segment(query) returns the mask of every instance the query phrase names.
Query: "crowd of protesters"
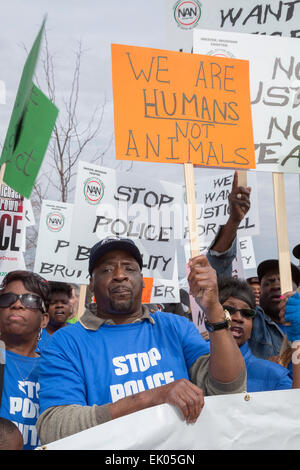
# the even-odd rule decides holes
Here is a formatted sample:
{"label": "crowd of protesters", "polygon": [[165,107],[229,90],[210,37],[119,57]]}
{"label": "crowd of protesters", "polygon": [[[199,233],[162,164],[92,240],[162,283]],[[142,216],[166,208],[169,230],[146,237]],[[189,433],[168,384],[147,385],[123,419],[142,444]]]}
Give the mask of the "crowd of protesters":
{"label": "crowd of protesters", "polygon": [[[197,421],[204,405],[204,397],[209,395],[291,389],[300,387],[300,374],[298,360],[300,337],[300,269],[291,263],[293,290],[287,293],[281,292],[278,260],[266,260],[259,264],[256,277],[245,280],[232,277],[232,263],[236,253],[236,236],[238,227],[250,208],[250,188],[238,187],[236,174],[229,198],[230,214],[205,255],[199,255],[189,261],[188,292],[181,289],[180,304],[148,305],[142,303],[143,279],[141,254],[133,240],[108,238],[100,241],[91,249],[89,261],[90,289],[93,299],[82,314],[78,314],[78,286],[48,281],[30,271],[12,271],[4,278],[0,293],[0,355],[1,375],[0,406],[0,449],[32,450],[39,446],[148,407],[168,403],[178,408],[184,420],[189,423]],[[189,295],[193,296],[205,313],[206,336],[200,334],[192,319]],[[292,252],[300,260],[300,244]]]}

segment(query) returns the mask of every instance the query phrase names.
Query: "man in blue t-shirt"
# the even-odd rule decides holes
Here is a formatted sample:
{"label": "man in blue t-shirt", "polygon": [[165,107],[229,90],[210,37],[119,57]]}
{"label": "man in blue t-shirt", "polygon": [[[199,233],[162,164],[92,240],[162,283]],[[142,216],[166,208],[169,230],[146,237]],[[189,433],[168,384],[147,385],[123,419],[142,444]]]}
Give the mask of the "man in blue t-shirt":
{"label": "man in blue t-shirt", "polygon": [[141,303],[143,286],[142,265],[142,256],[132,240],[107,238],[99,242],[91,249],[89,262],[90,286],[96,301],[93,309],[88,309],[76,324],[56,332],[41,359],[40,380],[40,393],[41,415],[37,424],[40,440],[45,444],[110,420],[159,404],[168,403],[179,408],[184,419],[188,422],[194,422],[198,417],[204,404],[204,395],[243,392],[246,380],[244,361],[230,331],[230,322],[218,300],[217,277],[204,255],[194,258],[190,262],[190,276],[191,293],[196,296],[202,291],[202,303],[207,313],[207,319],[211,327],[210,341],[212,353],[193,323],[184,317],[159,311],[152,313]]}

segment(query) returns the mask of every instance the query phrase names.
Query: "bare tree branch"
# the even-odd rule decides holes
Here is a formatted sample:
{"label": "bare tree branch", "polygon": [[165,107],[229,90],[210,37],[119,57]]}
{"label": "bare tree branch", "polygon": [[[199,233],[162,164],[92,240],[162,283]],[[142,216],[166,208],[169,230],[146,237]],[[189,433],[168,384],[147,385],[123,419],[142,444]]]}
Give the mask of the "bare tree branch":
{"label": "bare tree branch", "polygon": [[[53,199],[50,194],[56,193],[56,201],[68,202],[69,197],[74,193],[75,181],[72,183],[76,174],[76,165],[79,159],[86,160],[87,151],[100,132],[103,124],[105,108],[107,104],[106,98],[102,104],[95,105],[87,122],[83,121],[79,111],[80,99],[80,75],[82,59],[84,52],[81,41],[77,47],[69,91],[67,96],[59,97],[61,105],[57,102],[58,98],[57,94],[55,57],[50,51],[47,33],[45,32],[44,47],[40,58],[41,72],[34,79],[37,85],[59,109],[59,114],[48,147],[45,161],[49,170],[40,174],[34,186],[31,198],[34,213],[38,219],[41,209],[43,199]],[[102,164],[104,156],[112,144],[113,138],[113,132],[107,144],[101,151],[93,151],[88,160],[92,163],[97,162]],[[37,225],[27,230],[27,247],[30,253],[34,253],[38,234]],[[28,255],[29,263],[34,263],[34,256]]]}

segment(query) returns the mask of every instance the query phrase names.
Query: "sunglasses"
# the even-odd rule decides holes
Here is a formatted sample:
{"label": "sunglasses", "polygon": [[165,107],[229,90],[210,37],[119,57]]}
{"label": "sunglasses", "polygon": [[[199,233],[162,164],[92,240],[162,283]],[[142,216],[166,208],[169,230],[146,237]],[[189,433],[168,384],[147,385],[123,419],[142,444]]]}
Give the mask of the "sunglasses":
{"label": "sunglasses", "polygon": [[14,304],[18,300],[20,300],[23,306],[29,309],[38,309],[45,313],[46,309],[45,305],[41,297],[35,294],[27,293],[18,295],[14,293],[9,292],[9,293],[0,294],[0,308],[4,308],[9,307]]}
{"label": "sunglasses", "polygon": [[257,310],[248,308],[250,309],[243,308],[239,309],[231,306],[225,305],[223,305],[223,309],[228,311],[230,315],[234,315],[235,313],[239,311],[242,317],[249,319],[254,318],[256,314],[256,311]]}

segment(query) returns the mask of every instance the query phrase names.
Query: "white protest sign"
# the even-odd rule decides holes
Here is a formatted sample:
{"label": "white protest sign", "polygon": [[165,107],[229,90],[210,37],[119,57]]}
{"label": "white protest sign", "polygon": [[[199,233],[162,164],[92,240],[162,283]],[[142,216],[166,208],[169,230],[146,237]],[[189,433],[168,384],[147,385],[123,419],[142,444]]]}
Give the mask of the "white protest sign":
{"label": "white protest sign", "polygon": [[194,30],[194,52],[207,55],[221,55],[232,58],[250,60],[250,86],[252,117],[256,159],[256,171],[262,171],[288,173],[300,173],[300,136],[299,103],[300,89],[299,82],[300,76],[299,41],[294,38],[254,35],[239,33],[230,33],[207,30]]}
{"label": "white protest sign", "polygon": [[[228,197],[231,191],[234,172],[218,172],[218,174],[211,176],[201,176],[200,172],[195,181],[196,201],[197,203],[196,208],[198,232],[201,251],[205,250],[216,235],[219,229],[220,225],[224,225],[227,221],[229,216],[229,204]],[[258,206],[257,185],[255,172],[248,172],[247,177],[247,183],[251,188],[251,207],[240,225],[238,232],[239,236],[249,236],[259,233],[259,219]],[[187,241],[189,236],[189,231],[187,221],[186,221],[183,239]]]}
{"label": "white protest sign", "polygon": [[26,270],[26,267],[24,257],[22,252],[18,253],[17,257],[16,255],[15,255],[11,252],[6,252],[5,254],[1,254],[0,257],[0,284],[1,284],[4,278],[8,273],[9,272],[16,270]]}
{"label": "white protest sign", "polygon": [[[100,240],[109,236],[116,237],[130,238],[134,241],[140,250],[143,257],[143,276],[171,280],[173,277],[175,261],[175,239],[181,237],[183,220],[182,211],[182,191],[181,186],[165,182],[144,179],[130,173],[124,173],[79,161],[72,224],[72,237],[70,241],[69,264],[75,268],[87,271],[88,267],[88,260],[90,248]],[[179,222],[179,229],[175,222]]]}
{"label": "white protest sign", "polygon": [[152,291],[151,298],[151,303],[155,304],[156,303],[160,304],[161,303],[180,303],[179,283],[178,276],[177,259],[176,255],[176,261],[174,264],[174,271],[172,280],[164,279],[160,279],[154,278]]}
{"label": "white protest sign", "polygon": [[256,269],[256,261],[252,239],[249,235],[249,237],[239,237],[238,242],[238,243],[240,254],[242,261],[244,270],[251,269]]}
{"label": "white protest sign", "polygon": [[201,306],[199,306],[195,299],[192,295],[189,295],[192,318],[193,322],[199,331],[201,333],[207,331],[205,325],[205,313]]}
{"label": "white protest sign", "polygon": [[245,278],[243,261],[242,258],[240,247],[240,245],[237,241],[237,251],[236,256],[234,259],[232,263],[232,277],[243,279]]}
{"label": "white protest sign", "polygon": [[73,205],[67,203],[44,200],[42,205],[39,228],[35,260],[34,271],[49,281],[54,281],[81,284],[89,284],[89,273],[74,269],[68,265],[68,250],[71,234],[71,226],[73,210]]}
{"label": "white protest sign", "polygon": [[24,233],[25,229],[24,222],[23,201],[23,197],[18,193],[5,184],[2,184],[0,191],[0,269],[3,278],[7,272],[17,269],[22,269],[18,266],[25,266],[22,253]]}
{"label": "white protest sign", "polygon": [[300,409],[299,405],[300,393],[299,389],[265,392],[259,392],[248,394],[234,394],[205,397],[205,404],[197,421],[193,424],[187,424],[181,418],[177,409],[167,404],[152,407],[108,422],[46,445],[43,449],[52,450],[141,450],[259,450],[299,450],[300,434]]}
{"label": "white protest sign", "polygon": [[32,205],[30,199],[28,199],[24,197],[23,202],[24,222],[24,227],[22,241],[22,251],[25,252],[26,250],[26,229],[27,227],[35,225],[35,219]]}
{"label": "white protest sign", "polygon": [[182,50],[186,52],[191,52],[193,47],[193,31],[196,29],[205,29],[268,35],[295,37],[300,37],[299,17],[300,11],[300,4],[298,0],[294,1],[268,0],[249,0],[242,2],[239,0],[215,0],[193,0],[185,1],[165,0],[165,20],[166,42],[163,47],[170,50]]}

